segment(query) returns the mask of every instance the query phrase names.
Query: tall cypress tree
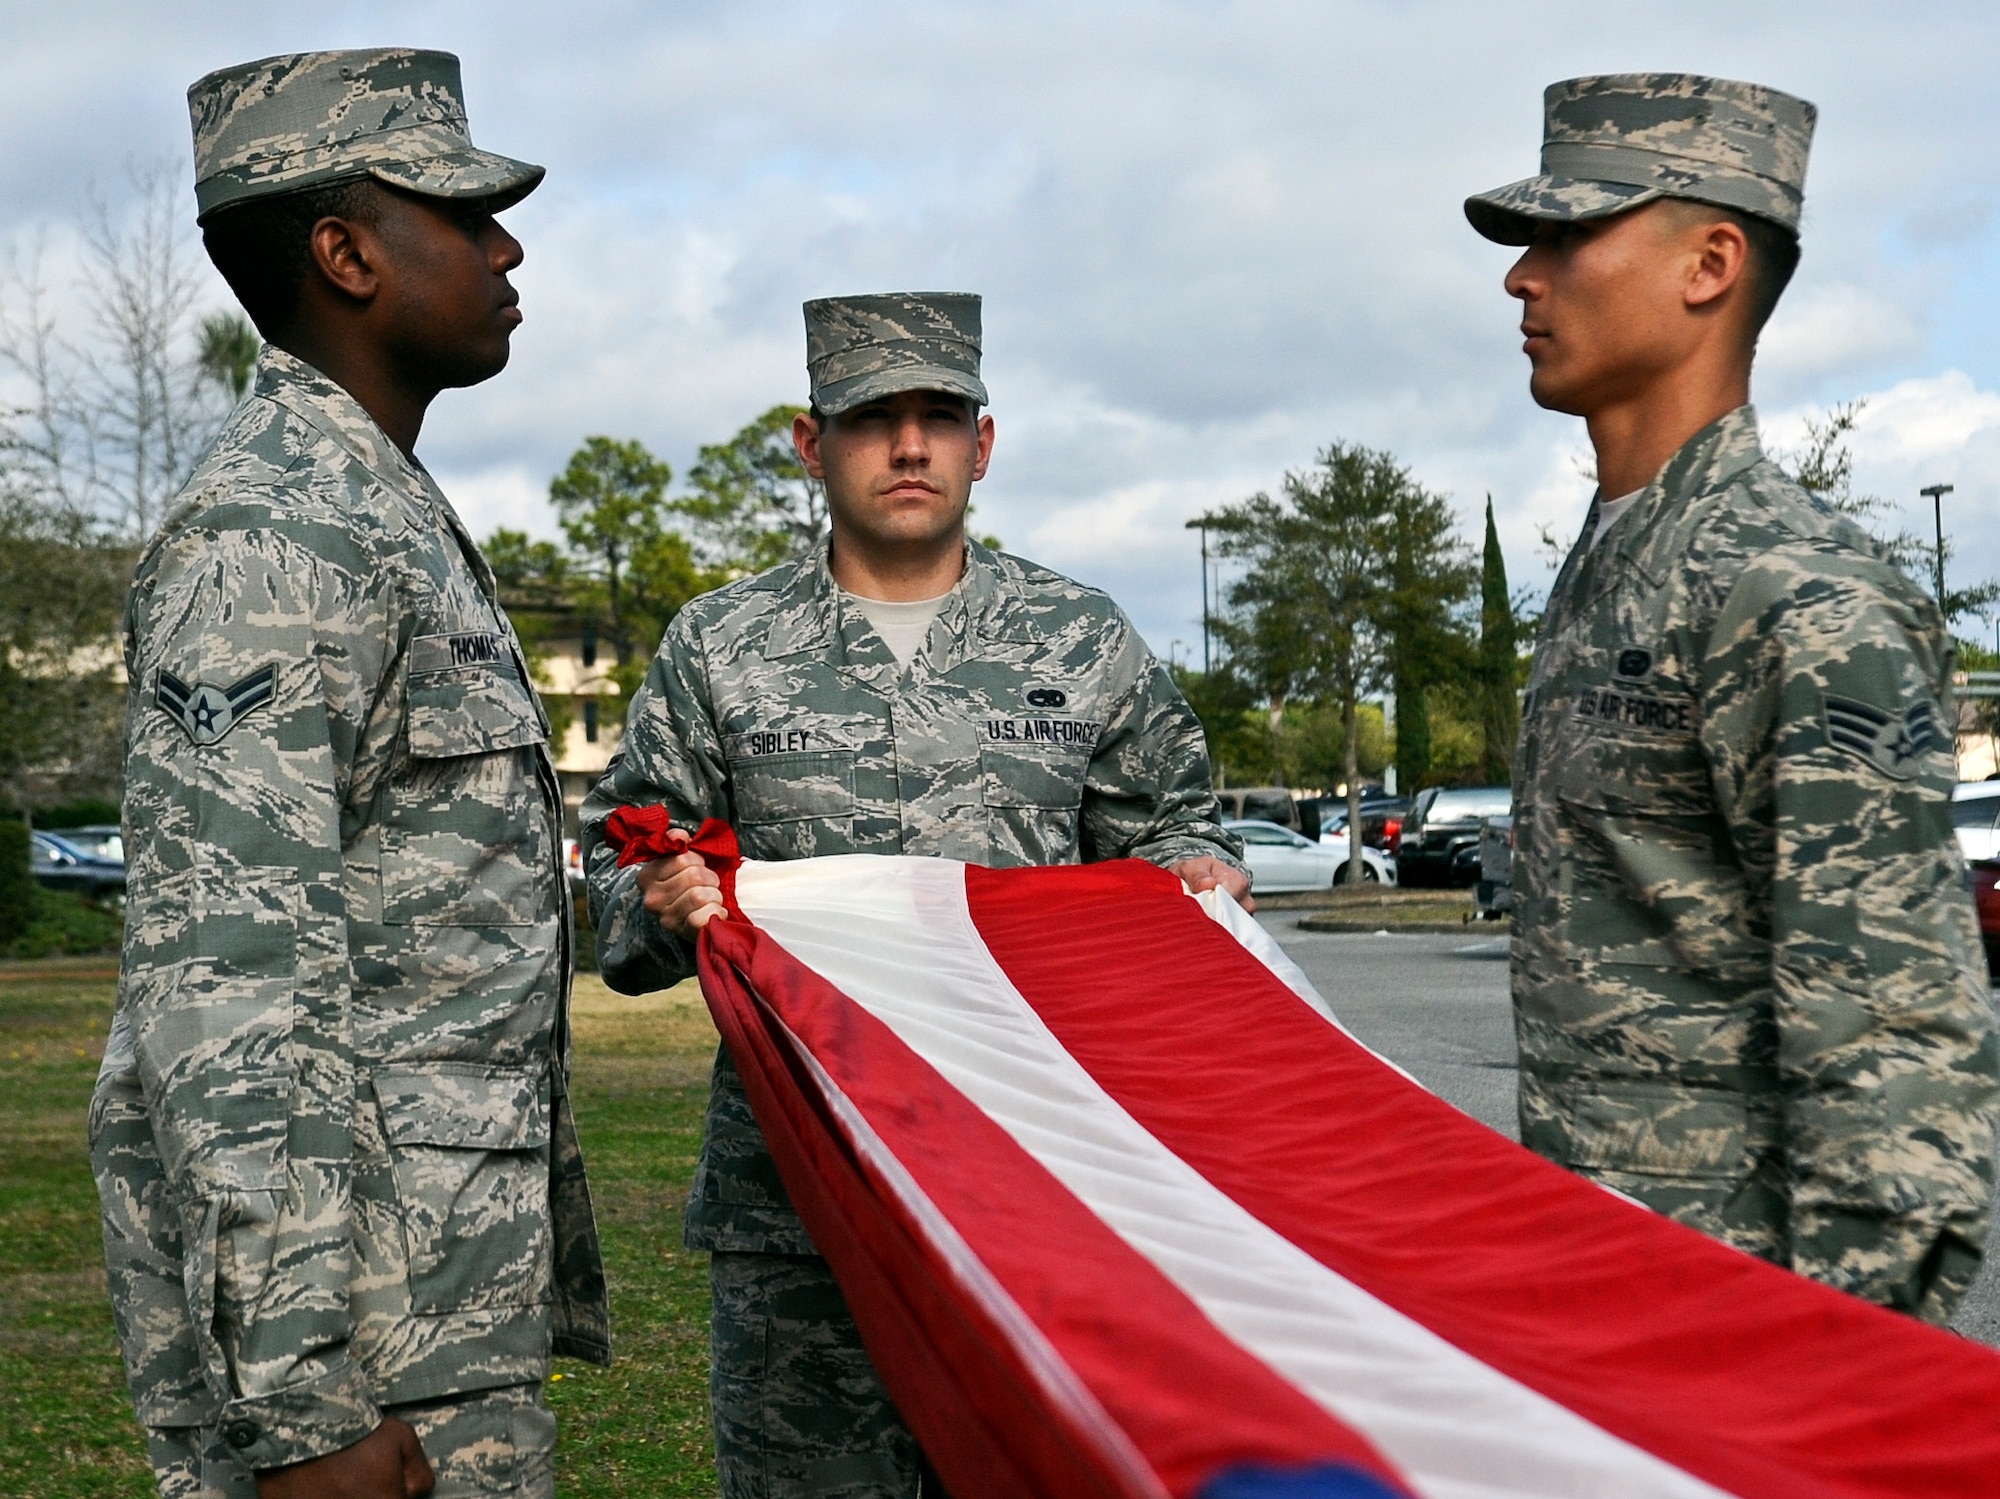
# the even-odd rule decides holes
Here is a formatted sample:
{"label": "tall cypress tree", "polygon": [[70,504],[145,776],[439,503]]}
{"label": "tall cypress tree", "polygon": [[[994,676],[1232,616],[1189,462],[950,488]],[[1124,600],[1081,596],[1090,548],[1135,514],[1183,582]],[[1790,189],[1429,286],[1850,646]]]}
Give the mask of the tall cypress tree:
{"label": "tall cypress tree", "polygon": [[1487,497],[1482,571],[1480,663],[1484,774],[1488,784],[1503,785],[1510,782],[1511,763],[1519,728],[1519,703],[1516,690],[1517,668],[1516,627],[1490,493]]}
{"label": "tall cypress tree", "polygon": [[1428,689],[1463,676],[1471,642],[1454,612],[1471,597],[1474,575],[1470,553],[1458,536],[1456,519],[1448,502],[1401,472],[1391,512],[1390,591],[1380,616],[1387,637],[1395,719],[1394,755],[1399,791],[1408,796],[1425,784],[1432,766],[1433,740]]}
{"label": "tall cypress tree", "polygon": [[1393,757],[1397,773],[1397,786],[1402,795],[1412,795],[1422,784],[1431,764],[1432,742],[1429,709],[1425,686],[1408,661],[1399,659],[1392,684],[1395,709]]}

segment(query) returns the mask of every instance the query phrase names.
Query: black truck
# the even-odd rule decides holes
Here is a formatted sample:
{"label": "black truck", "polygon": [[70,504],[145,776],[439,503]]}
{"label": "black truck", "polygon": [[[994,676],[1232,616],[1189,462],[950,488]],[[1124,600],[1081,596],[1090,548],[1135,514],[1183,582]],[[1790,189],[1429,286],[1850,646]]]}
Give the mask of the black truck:
{"label": "black truck", "polygon": [[1488,819],[1511,816],[1511,790],[1504,787],[1430,788],[1420,791],[1400,829],[1395,850],[1400,882],[1406,886],[1473,886],[1479,879],[1481,825]]}

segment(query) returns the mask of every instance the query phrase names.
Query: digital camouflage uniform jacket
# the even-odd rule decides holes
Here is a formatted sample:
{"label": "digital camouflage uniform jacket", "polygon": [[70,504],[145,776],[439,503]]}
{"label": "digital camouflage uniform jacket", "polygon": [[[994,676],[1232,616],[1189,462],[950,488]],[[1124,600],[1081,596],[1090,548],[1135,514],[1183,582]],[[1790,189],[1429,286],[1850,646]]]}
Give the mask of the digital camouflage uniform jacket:
{"label": "digital camouflage uniform jacket", "polygon": [[[1200,725],[1163,669],[1107,596],[1020,560],[969,543],[966,570],[907,671],[832,580],[825,550],[694,600],[675,617],[630,711],[621,749],[584,806],[582,836],[604,979],[623,993],[664,989],[693,973],[693,948],[666,933],[640,903],[634,870],[618,870],[600,829],[616,806],[666,804],[677,825],[729,819],[747,858],[770,860],[853,853],[934,855],[1001,867],[1138,857],[1163,865],[1206,854],[1237,863],[1241,847],[1220,827]],[[797,1254],[816,1252],[789,1204],[726,1050],[717,1055],[705,1134],[686,1220],[690,1248]]]}
{"label": "digital camouflage uniform jacket", "polygon": [[1976,925],[1947,811],[1954,771],[1947,640],[1936,607],[1856,528],[1807,495],[1761,455],[1753,409],[1740,407],[1689,441],[1593,550],[1594,511],[1554,586],[1535,658],[1515,773],[1516,903],[1512,956],[1523,1140],[1535,1150],[1732,1244],[1879,1303],[1943,1321],[1979,1268],[1991,1197],[1996,1095],[1994,1039]]}
{"label": "digital camouflage uniform jacket", "polygon": [[288,354],[265,350],[252,396],[236,411],[139,563],[126,619],[128,920],[118,1003],[90,1119],[113,1304],[140,1422],[153,1427],[213,1426],[249,1468],[287,1464],[353,1444],[378,1424],[378,1406],[542,1379],[551,1350],[604,1361],[609,1348],[602,1271],[566,1094],[569,913],[559,861],[560,800],[543,718],[486,565],[442,495],[342,389]]}

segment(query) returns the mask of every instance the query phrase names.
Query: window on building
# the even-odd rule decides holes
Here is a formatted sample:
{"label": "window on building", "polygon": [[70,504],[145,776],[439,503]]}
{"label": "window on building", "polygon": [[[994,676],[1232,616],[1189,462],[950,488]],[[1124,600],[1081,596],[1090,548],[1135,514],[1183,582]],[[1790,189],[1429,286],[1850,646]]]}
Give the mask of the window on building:
{"label": "window on building", "polygon": [[587,742],[596,743],[599,736],[599,702],[594,698],[585,698],[583,716],[585,736]]}
{"label": "window on building", "polygon": [[595,623],[585,623],[582,630],[581,647],[581,659],[584,667],[595,667],[598,645],[597,629]]}

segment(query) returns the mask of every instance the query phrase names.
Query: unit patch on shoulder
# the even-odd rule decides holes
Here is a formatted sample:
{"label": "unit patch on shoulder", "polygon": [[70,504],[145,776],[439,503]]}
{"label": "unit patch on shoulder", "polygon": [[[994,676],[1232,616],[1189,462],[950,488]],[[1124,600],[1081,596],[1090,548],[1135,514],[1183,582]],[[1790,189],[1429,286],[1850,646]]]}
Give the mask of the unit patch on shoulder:
{"label": "unit patch on shoulder", "polygon": [[1827,694],[1823,697],[1827,738],[1832,745],[1863,760],[1894,779],[1911,779],[1919,770],[1923,755],[1951,745],[1938,723],[1936,706],[1928,700],[1917,702],[1898,715],[1857,700]]}
{"label": "unit patch on shoulder", "polygon": [[274,699],[277,668],[275,663],[250,674],[224,689],[199,682],[190,685],[164,669],[157,674],[156,703],[182,728],[196,746],[209,746],[219,741],[248,714]]}

